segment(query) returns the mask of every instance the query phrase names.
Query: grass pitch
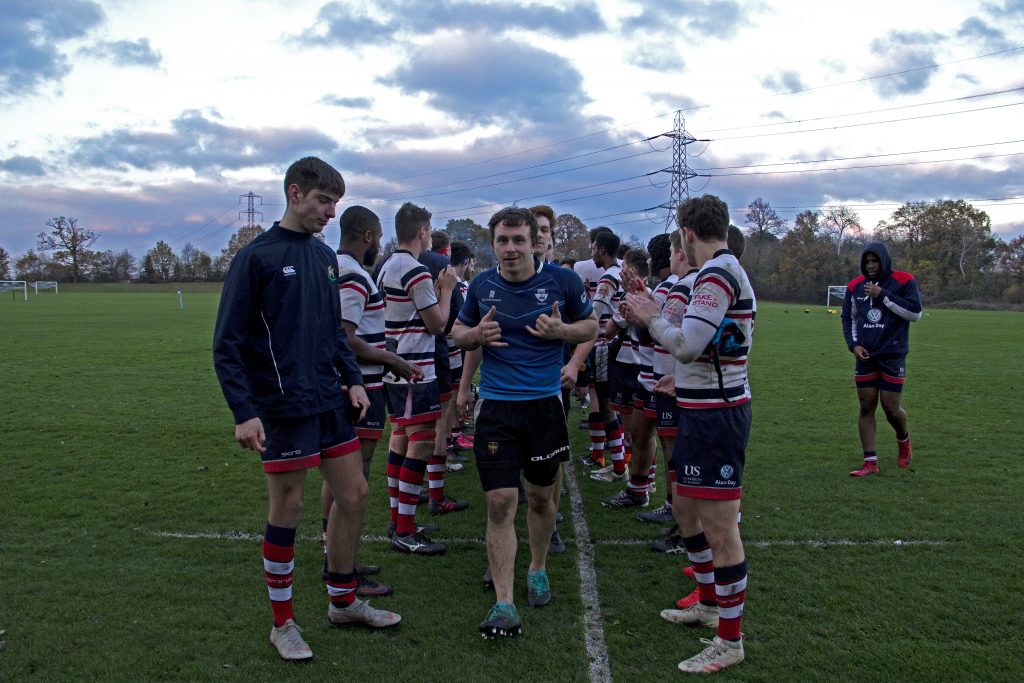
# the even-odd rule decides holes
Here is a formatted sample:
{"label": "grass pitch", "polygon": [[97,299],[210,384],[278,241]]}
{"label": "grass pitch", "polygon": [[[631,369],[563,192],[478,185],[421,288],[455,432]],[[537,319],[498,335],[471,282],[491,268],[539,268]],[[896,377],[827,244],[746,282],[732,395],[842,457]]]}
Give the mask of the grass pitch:
{"label": "grass pitch", "polygon": [[[212,370],[210,344],[218,294],[185,286],[183,310],[174,288],[124,292],[70,286],[23,300],[0,298],[0,377],[4,383],[0,457],[0,680],[325,680],[590,680],[569,496],[562,501],[569,551],[548,561],[555,599],[549,608],[534,611],[525,605],[526,542],[520,542],[517,586],[525,636],[511,641],[481,641],[476,628],[494,600],[479,580],[485,568],[483,503],[474,466],[447,477],[449,492],[472,503],[468,512],[436,518],[450,552],[441,558],[412,558],[392,552],[383,539],[387,519],[382,450],[376,459],[360,559],[384,565],[380,579],[396,587],[396,595],[373,602],[403,614],[403,624],[390,631],[330,628],[319,573],[318,475],[310,474],[296,560],[296,612],[317,658],[304,666],[281,662],[266,641],[271,621],[259,558],[266,499],[257,456],[234,445],[231,420]],[[897,469],[895,439],[879,410],[880,475],[857,481],[846,474],[860,463],[851,357],[842,341],[838,318],[819,308],[761,304],[751,360],[754,422],[745,475],[744,526],[750,576],[745,623],[747,662],[718,675],[731,680],[1020,680],[1024,606],[1019,581],[1024,507],[1020,501],[1024,432],[1019,355],[1024,319],[1019,313],[931,310],[912,329],[905,399],[916,458],[910,471]],[[682,678],[674,665],[700,649],[698,638],[711,634],[666,624],[656,614],[693,586],[681,575],[682,557],[655,554],[645,546],[659,531],[634,519],[631,511],[601,509],[599,499],[616,491],[576,470],[595,556],[604,640],[614,681]],[[575,455],[585,451],[587,440],[574,409],[570,426]],[[666,490],[662,470],[655,505]]]}

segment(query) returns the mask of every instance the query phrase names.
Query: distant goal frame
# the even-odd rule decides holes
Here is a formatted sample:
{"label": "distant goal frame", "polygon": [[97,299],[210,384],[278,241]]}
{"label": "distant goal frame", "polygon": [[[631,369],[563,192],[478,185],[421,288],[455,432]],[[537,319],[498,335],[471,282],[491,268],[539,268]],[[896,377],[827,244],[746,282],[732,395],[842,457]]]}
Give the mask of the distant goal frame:
{"label": "distant goal frame", "polygon": [[28,292],[27,281],[23,280],[0,280],[0,292],[8,291],[12,291],[12,299],[13,301],[15,291],[21,290],[25,301],[28,301],[27,290]]}
{"label": "distant goal frame", "polygon": [[40,290],[53,289],[55,292],[55,294],[59,294],[58,281],[36,281],[32,284],[34,284],[35,294],[38,295]]}
{"label": "distant goal frame", "polygon": [[841,307],[847,289],[847,285],[830,285],[827,287],[826,300],[826,308],[831,308],[831,300],[834,296],[839,299],[839,304]]}

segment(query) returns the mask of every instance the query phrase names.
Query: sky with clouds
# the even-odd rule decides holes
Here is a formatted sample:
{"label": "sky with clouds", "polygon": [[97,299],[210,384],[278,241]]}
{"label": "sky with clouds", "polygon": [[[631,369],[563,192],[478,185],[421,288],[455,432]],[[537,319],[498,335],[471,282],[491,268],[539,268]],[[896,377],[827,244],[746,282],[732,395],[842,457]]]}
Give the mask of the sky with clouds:
{"label": "sky with clouds", "polygon": [[[1024,0],[919,0],[840,3],[798,0],[436,0],[246,1],[5,0],[0,27],[0,246],[16,257],[33,247],[48,218],[66,214],[102,234],[92,248],[142,254],[162,239],[178,251],[188,242],[215,255],[246,220],[247,194],[253,192],[265,226],[282,215],[284,169],[299,156],[319,155],[342,171],[349,189],[340,206],[364,204],[381,216],[387,234],[398,206],[408,199],[433,211],[435,227],[465,216],[482,223],[501,205],[546,203],[593,226],[608,225],[624,236],[647,238],[665,229],[676,112],[694,141],[685,146],[690,193],[716,193],[729,203],[735,224],[743,225],[746,204],[762,196],[790,220],[799,210],[843,204],[855,209],[869,229],[905,202],[966,198],[990,214],[995,232],[1006,240],[1024,228]],[[337,223],[327,227],[328,243],[338,243]]]}

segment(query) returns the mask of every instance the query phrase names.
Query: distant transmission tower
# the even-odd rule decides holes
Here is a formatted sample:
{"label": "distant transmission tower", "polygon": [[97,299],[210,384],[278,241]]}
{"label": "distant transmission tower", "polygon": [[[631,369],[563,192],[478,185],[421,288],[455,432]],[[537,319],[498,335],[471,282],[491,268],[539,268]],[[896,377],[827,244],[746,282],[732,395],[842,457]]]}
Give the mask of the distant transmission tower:
{"label": "distant transmission tower", "polygon": [[262,197],[250,191],[249,193],[243,195],[239,195],[239,203],[242,203],[243,199],[247,200],[247,210],[239,212],[239,219],[247,218],[247,227],[255,227],[257,215],[262,222],[263,217],[262,213],[255,208],[262,205]]}
{"label": "distant transmission tower", "polygon": [[685,130],[685,121],[681,110],[676,110],[673,133],[665,134],[673,140],[673,152],[672,168],[668,170],[671,174],[671,186],[669,203],[660,206],[668,209],[665,231],[669,231],[675,227],[676,215],[676,209],[683,200],[689,197],[688,180],[698,175],[687,166],[687,145],[698,141]]}

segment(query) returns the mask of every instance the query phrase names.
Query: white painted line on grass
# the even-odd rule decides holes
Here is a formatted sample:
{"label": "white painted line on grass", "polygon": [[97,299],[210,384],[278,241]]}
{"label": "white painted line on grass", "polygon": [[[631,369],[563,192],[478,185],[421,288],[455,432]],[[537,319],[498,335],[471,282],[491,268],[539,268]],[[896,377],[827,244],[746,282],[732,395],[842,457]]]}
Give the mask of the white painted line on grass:
{"label": "white painted line on grass", "polygon": [[[926,539],[914,540],[890,539],[871,539],[863,540],[839,539],[784,539],[762,540],[743,539],[744,546],[752,546],[760,548],[785,547],[812,547],[821,548],[835,546],[912,546],[916,545],[929,546],[940,546],[953,544],[957,541],[947,540]],[[596,545],[637,546],[649,544],[650,540],[636,539],[606,539],[595,543]]]}
{"label": "white painted line on grass", "polygon": [[[785,547],[810,547],[821,548],[833,546],[941,546],[955,544],[955,540],[927,539],[908,540],[898,539],[871,539],[863,540],[841,539],[788,539],[758,540],[744,539],[744,545],[760,548]],[[264,538],[261,534],[237,531],[217,532],[163,531],[151,531],[152,535],[171,538],[194,539],[260,541]],[[651,539],[606,539],[595,542],[587,542],[591,549],[595,546],[646,546]],[[485,545],[485,540],[481,537],[444,537],[444,543],[452,544]],[[363,535],[360,542],[381,543],[391,543],[387,536],[372,535]],[[583,518],[583,529],[587,532],[585,536],[580,534],[580,526],[576,524],[575,507],[573,508],[576,539],[589,539],[589,531]],[[299,536],[304,540],[320,541],[321,535]],[[569,486],[571,499],[574,480]],[[521,537],[520,542],[528,542],[528,537]],[[573,540],[566,540],[566,545],[573,545]],[[139,533],[145,530],[136,529]],[[582,547],[582,541],[578,545]]]}
{"label": "white painted line on grass", "polygon": [[594,549],[584,511],[584,502],[576,480],[573,466],[571,462],[564,467],[571,506],[571,511],[577,546],[577,561],[580,580],[580,593],[584,610],[584,619],[586,650],[589,663],[589,675],[591,683],[609,683],[611,679],[609,656],[605,643],[603,627],[603,615],[598,594],[596,573],[594,565]]}

